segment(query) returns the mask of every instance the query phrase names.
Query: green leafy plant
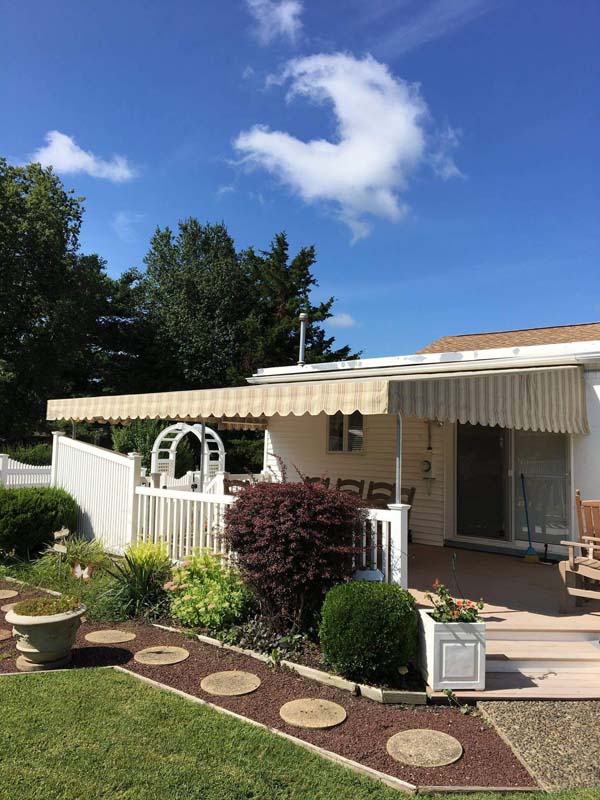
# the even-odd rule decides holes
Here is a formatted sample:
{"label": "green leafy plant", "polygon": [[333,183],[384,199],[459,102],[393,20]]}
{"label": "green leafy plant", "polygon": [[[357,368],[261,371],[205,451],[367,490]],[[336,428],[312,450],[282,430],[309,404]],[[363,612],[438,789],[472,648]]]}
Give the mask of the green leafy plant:
{"label": "green leafy plant", "polygon": [[64,613],[75,610],[80,607],[81,603],[79,598],[64,595],[59,597],[51,597],[53,596],[26,599],[19,602],[14,606],[14,613],[25,616],[43,616]]}
{"label": "green leafy plant", "polygon": [[480,619],[479,612],[483,609],[484,605],[483,600],[476,602],[469,600],[462,599],[456,600],[452,597],[447,587],[436,579],[432,586],[433,592],[427,592],[425,596],[433,604],[433,610],[430,615],[435,621],[444,623],[457,622],[476,622]]}
{"label": "green leafy plant", "polygon": [[414,598],[398,585],[357,581],[335,586],[327,594],[322,610],[322,619],[319,634],[322,650],[327,660],[335,670],[350,679],[363,682],[385,682],[396,683],[404,668],[417,658],[417,617]]}
{"label": "green leafy plant", "polygon": [[175,571],[173,581],[166,585],[171,599],[171,616],[186,626],[206,628],[212,631],[220,630],[239,621],[247,616],[252,606],[252,596],[242,581],[237,571],[223,566],[219,557],[205,551],[200,551]]}
{"label": "green leafy plant", "polygon": [[463,715],[467,715],[471,714],[473,710],[472,707],[467,704],[461,704],[457,698],[455,692],[451,689],[446,688],[442,690],[448,701],[449,706],[457,708]]}
{"label": "green leafy plant", "polygon": [[52,445],[45,443],[39,443],[34,445],[18,444],[8,448],[8,455],[15,460],[30,465],[39,466],[50,465],[52,460]]}
{"label": "green leafy plant", "polygon": [[56,551],[53,546],[48,547],[41,558],[53,559],[66,564],[71,568],[78,566],[95,569],[107,565],[109,560],[101,541],[96,539],[90,540],[76,534],[68,536],[61,544],[65,547],[65,552]]}
{"label": "green leafy plant", "polygon": [[115,590],[120,598],[123,608],[128,616],[159,616],[165,609],[167,597],[164,584],[172,575],[172,563],[165,546],[160,543],[145,542],[129,546],[121,559],[115,560],[112,566],[106,570],[114,579],[116,583]]}
{"label": "green leafy plant", "polygon": [[56,488],[26,488],[6,489],[0,487],[0,550],[8,554],[14,554],[17,558],[29,557],[36,554],[53,541],[53,533],[63,527],[73,530],[76,525],[77,506],[74,499],[64,490]]}

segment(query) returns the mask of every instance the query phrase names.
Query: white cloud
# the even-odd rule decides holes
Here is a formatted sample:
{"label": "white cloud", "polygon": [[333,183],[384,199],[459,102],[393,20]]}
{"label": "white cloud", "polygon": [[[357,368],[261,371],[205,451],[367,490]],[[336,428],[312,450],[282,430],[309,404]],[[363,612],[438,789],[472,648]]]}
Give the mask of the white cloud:
{"label": "white cloud", "polygon": [[293,42],[297,39],[302,27],[301,15],[303,11],[303,3],[299,0],[246,0],[247,6],[256,23],[256,30],[259,40],[266,45],[279,36],[285,37]]}
{"label": "white cloud", "polygon": [[138,240],[136,228],[137,224],[143,220],[143,215],[135,212],[124,210],[117,212],[111,224],[112,228],[120,239],[125,242],[130,243]]}
{"label": "white cloud", "polygon": [[[492,3],[488,0],[432,0],[428,2],[420,2],[416,13],[396,27],[388,20],[387,24],[388,32],[380,38],[375,46],[376,52],[384,57],[396,57],[436,39],[450,34],[490,10]],[[399,11],[395,0],[386,9],[386,13]]]}
{"label": "white cloud", "polygon": [[30,160],[34,162],[38,162],[45,167],[51,166],[58,172],[66,174],[84,173],[93,177],[103,178],[115,182],[122,182],[127,181],[135,177],[136,173],[125,157],[116,155],[109,160],[105,160],[96,156],[92,152],[84,150],[75,142],[74,138],[58,131],[54,130],[48,132],[45,137],[47,144],[41,147],[33,153]]}
{"label": "white cloud", "polygon": [[221,185],[217,190],[217,195],[220,197],[235,192],[235,187],[232,185]]}
{"label": "white cloud", "polygon": [[461,132],[459,129],[454,129],[448,125],[444,130],[440,131],[436,138],[435,146],[430,154],[430,162],[435,174],[444,180],[448,180],[452,178],[464,178],[465,176],[457,166],[451,154],[453,150],[457,148],[460,142]]}
{"label": "white cloud", "polygon": [[234,144],[244,163],[263,168],[288,186],[306,202],[324,202],[351,229],[354,241],[368,235],[371,229],[365,215],[379,216],[396,222],[407,212],[407,206],[401,197],[415,168],[428,158],[429,141],[425,129],[429,111],[417,87],[394,76],[387,67],[370,56],[358,59],[349,54],[336,53],[318,55],[292,60],[272,83],[289,82],[288,100],[300,95],[318,104],[331,104],[338,131],[334,141],[319,139],[303,141],[285,132],[258,125],[237,135]]}
{"label": "white cloud", "polygon": [[341,312],[332,316],[326,321],[327,325],[332,327],[343,328],[349,328],[356,327],[358,324],[357,320],[353,318],[350,314],[345,312]]}

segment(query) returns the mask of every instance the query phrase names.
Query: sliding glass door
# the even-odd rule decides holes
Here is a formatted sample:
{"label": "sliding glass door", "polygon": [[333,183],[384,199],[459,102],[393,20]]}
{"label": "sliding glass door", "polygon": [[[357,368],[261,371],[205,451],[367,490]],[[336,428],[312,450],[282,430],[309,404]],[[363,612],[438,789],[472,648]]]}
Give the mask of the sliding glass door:
{"label": "sliding glass door", "polygon": [[507,536],[507,448],[507,432],[504,428],[467,424],[457,424],[457,532],[459,536],[505,540]]}
{"label": "sliding glass door", "polygon": [[528,537],[525,501],[526,495],[532,543],[537,544],[559,544],[561,540],[569,538],[570,514],[569,440],[567,435],[534,431],[518,431],[483,425],[456,424],[456,536],[474,539],[513,542],[527,542]]}
{"label": "sliding glass door", "polygon": [[525,510],[525,495],[527,499],[532,542],[545,544],[559,544],[562,539],[569,538],[569,509],[570,489],[568,441],[567,435],[532,431],[514,431],[514,500],[515,540],[526,541],[528,537]]}

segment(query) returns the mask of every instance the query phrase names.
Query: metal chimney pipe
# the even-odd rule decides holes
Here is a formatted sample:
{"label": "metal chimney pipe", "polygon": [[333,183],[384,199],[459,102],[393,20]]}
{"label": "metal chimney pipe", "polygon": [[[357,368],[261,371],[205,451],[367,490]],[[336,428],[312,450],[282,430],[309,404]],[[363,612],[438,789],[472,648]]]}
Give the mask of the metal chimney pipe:
{"label": "metal chimney pipe", "polygon": [[305,363],[306,328],[307,329],[308,314],[304,312],[299,314],[300,326],[300,332],[299,355],[298,366],[303,367]]}

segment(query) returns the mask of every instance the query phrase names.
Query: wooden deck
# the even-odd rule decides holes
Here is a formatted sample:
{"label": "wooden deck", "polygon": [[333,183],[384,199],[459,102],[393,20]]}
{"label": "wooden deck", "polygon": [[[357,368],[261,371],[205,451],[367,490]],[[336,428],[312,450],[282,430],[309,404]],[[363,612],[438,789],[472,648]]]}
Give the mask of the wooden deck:
{"label": "wooden deck", "polygon": [[[424,595],[436,578],[447,585],[454,595],[476,600],[482,598],[486,604],[482,616],[486,622],[487,646],[486,690],[482,692],[461,692],[457,696],[472,699],[523,699],[562,698],[567,699],[600,698],[600,603],[588,602],[571,614],[563,615],[558,612],[560,581],[557,566],[527,563],[521,558],[459,549],[411,545],[409,551],[409,588],[421,606],[429,605]],[[452,570],[452,554],[456,552],[456,574]]]}

